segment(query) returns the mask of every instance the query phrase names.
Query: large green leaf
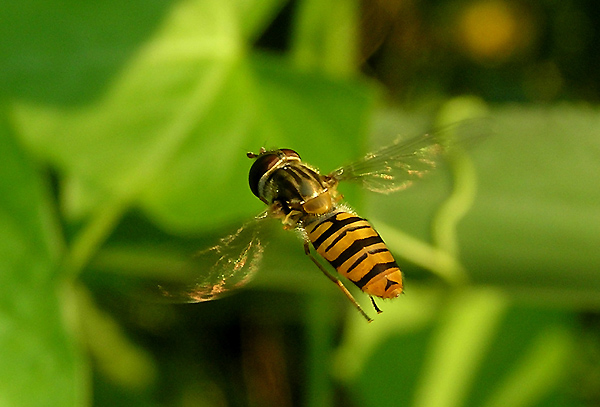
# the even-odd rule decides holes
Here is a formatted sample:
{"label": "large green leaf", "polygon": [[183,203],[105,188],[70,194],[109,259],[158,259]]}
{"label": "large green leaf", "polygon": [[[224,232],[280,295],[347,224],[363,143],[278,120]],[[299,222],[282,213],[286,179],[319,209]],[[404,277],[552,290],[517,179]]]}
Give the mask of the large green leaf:
{"label": "large green leaf", "polygon": [[66,179],[64,201],[67,216],[75,219],[94,212],[117,213],[139,203],[163,227],[190,230],[220,224],[225,219],[250,215],[261,207],[256,202],[253,209],[244,179],[250,162],[243,157],[247,150],[256,150],[264,143],[292,146],[301,143],[328,151],[335,149],[350,152],[357,144],[341,143],[348,139],[355,139],[365,127],[366,113],[373,95],[364,84],[349,81],[337,82],[315,74],[304,74],[275,59],[262,57],[246,58],[244,38],[238,33],[239,10],[227,2],[188,1],[178,5],[151,41],[144,45],[115,79],[114,83],[98,102],[83,108],[52,108],[21,103],[15,110],[17,124],[28,146],[60,168]]}
{"label": "large green leaf", "polygon": [[598,109],[581,106],[560,105],[555,107],[525,109],[514,107],[503,108],[497,113],[498,134],[483,145],[475,158],[479,171],[479,189],[476,203],[460,228],[463,257],[477,279],[484,282],[525,287],[526,291],[537,290],[548,290],[546,295],[571,304],[590,305],[597,307],[600,290],[600,253],[597,249],[600,243],[600,214],[598,207],[600,192],[595,174],[600,173],[600,113]]}
{"label": "large green leaf", "polygon": [[173,9],[170,16],[152,39],[140,49],[114,81],[110,88],[99,101],[89,106],[77,109],[51,108],[47,106],[22,105],[16,109],[16,116],[27,144],[56,164],[69,176],[82,179],[96,188],[103,187],[110,199],[121,199],[127,202],[133,201],[165,165],[177,155],[224,87],[236,62],[242,54],[243,45],[238,33],[234,12],[227,6],[220,6],[213,2],[183,2]]}
{"label": "large green leaf", "polygon": [[[249,41],[259,36],[281,6],[282,0],[258,1],[254,0],[206,1],[197,2],[199,15],[177,1],[152,1],[136,0],[125,2],[110,0],[99,2],[81,2],[74,0],[44,2],[35,0],[26,0],[22,2],[7,1],[0,4],[0,20],[6,23],[0,26],[0,94],[34,102],[72,106],[88,103],[98,97],[139,51],[139,47],[160,27],[164,25],[164,17],[174,8],[179,8],[180,12],[191,24],[187,27],[188,35],[192,31],[204,33],[197,43],[190,42],[190,50],[207,45],[206,39],[213,38],[217,31],[227,31]],[[213,44],[219,49],[222,43],[217,41]],[[180,27],[185,34],[186,27]]]}

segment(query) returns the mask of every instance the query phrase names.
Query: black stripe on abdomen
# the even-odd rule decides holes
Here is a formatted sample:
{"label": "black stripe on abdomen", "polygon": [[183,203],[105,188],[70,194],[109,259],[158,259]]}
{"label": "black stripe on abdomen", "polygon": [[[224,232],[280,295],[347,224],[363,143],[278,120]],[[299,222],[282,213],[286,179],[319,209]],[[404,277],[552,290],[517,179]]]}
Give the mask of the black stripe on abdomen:
{"label": "black stripe on abdomen", "polygon": [[360,280],[353,282],[361,289],[369,282],[374,278],[390,269],[395,268],[397,269],[398,267],[395,261],[385,263],[378,263],[373,266],[371,270],[364,275]]}
{"label": "black stripe on abdomen", "polygon": [[332,260],[329,260],[330,263],[336,270],[339,269],[342,264],[361,251],[372,245],[379,243],[383,243],[382,239],[377,235],[366,238],[354,240],[352,244],[342,252],[340,253],[338,257]]}
{"label": "black stripe on abdomen", "polygon": [[364,220],[361,218],[356,216],[352,216],[345,218],[340,219],[339,216],[341,214],[336,214],[336,215],[318,224],[313,230],[317,229],[326,228],[315,240],[311,239],[313,245],[316,250],[319,250],[319,248],[323,243],[323,242],[329,238],[335,233],[346,226]]}

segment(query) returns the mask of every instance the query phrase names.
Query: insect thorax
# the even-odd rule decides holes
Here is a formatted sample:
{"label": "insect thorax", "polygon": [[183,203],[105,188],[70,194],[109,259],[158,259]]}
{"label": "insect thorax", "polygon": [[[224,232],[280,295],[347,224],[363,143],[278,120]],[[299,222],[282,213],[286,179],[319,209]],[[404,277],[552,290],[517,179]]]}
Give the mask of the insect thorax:
{"label": "insect thorax", "polygon": [[263,195],[261,198],[285,216],[293,216],[300,220],[304,220],[312,215],[321,215],[332,211],[334,207],[331,194],[322,176],[316,171],[301,162],[289,162],[267,175],[262,191]]}

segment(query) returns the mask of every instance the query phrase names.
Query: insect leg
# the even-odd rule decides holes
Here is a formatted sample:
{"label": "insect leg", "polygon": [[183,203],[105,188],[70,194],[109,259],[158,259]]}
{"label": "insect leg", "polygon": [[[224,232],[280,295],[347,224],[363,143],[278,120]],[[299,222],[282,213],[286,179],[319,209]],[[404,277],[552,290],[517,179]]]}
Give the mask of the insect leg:
{"label": "insect leg", "polygon": [[[330,273],[314,258],[310,252],[310,248],[308,242],[305,242],[304,245],[305,253],[322,272],[333,282],[334,282],[355,307],[368,322],[374,321],[366,314],[358,303],[354,298],[350,292],[346,288],[342,282]],[[378,310],[378,308],[375,309]]]}
{"label": "insect leg", "polygon": [[374,308],[378,314],[382,313],[382,312],[375,302],[374,298],[372,297],[374,296],[369,296],[371,300],[371,302]]}

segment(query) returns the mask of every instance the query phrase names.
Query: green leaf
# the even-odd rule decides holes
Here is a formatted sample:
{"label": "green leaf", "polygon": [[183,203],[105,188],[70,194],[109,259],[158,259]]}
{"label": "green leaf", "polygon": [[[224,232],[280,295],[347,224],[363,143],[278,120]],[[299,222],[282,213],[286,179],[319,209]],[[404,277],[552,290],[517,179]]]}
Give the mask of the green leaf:
{"label": "green leaf", "polygon": [[30,147],[60,167],[66,174],[86,180],[88,184],[105,188],[109,197],[130,202],[137,197],[163,166],[177,154],[219,94],[242,51],[233,13],[228,7],[216,6],[211,2],[184,2],[174,9],[153,40],[140,49],[137,54],[114,82],[114,86],[95,104],[85,108],[69,110],[27,105],[17,107],[15,113],[24,137]]}
{"label": "green leaf", "polygon": [[17,144],[4,120],[0,129],[0,150],[2,154],[0,171],[0,289],[0,404],[14,406],[34,406],[45,405],[80,406],[86,403],[87,376],[78,350],[69,334],[64,312],[66,305],[65,288],[56,278],[59,259],[62,253],[62,241],[51,208],[49,192],[28,158]]}
{"label": "green leaf", "polygon": [[556,301],[582,306],[592,297],[600,298],[600,275],[597,271],[600,264],[600,253],[597,249],[600,244],[600,214],[597,210],[600,194],[594,175],[600,173],[600,139],[598,130],[600,123],[600,111],[583,106],[563,105],[548,109],[536,108],[526,110],[511,107],[500,110],[495,116],[497,123],[497,135],[481,145],[474,157],[478,171],[479,187],[474,207],[459,228],[464,262],[478,281],[519,287],[551,290]]}
{"label": "green leaf", "polygon": [[[86,215],[105,220],[99,223],[98,230],[114,227],[114,218],[131,206],[139,204],[159,223],[168,229],[191,230],[218,225],[227,219],[251,216],[260,210],[260,205],[249,193],[245,179],[250,163],[244,156],[245,151],[258,149],[265,141],[272,145],[307,145],[314,149],[352,151],[356,145],[341,142],[361,136],[373,97],[370,87],[356,81],[336,81],[314,74],[303,74],[273,58],[262,56],[245,58],[244,43],[236,25],[238,10],[221,2],[186,2],[178,5],[152,40],[139,50],[138,54],[116,79],[113,87],[95,104],[79,109],[60,109],[22,104],[14,109],[17,123],[28,146],[60,168],[67,179],[63,205],[70,219],[76,220]],[[228,193],[224,186],[243,193]]]}
{"label": "green leaf", "polygon": [[[178,27],[185,36],[194,31],[201,37],[189,37],[188,50],[209,46],[211,38],[216,51],[222,45],[217,34],[227,31],[250,42],[260,35],[273,16],[282,6],[282,0],[190,1],[153,1],[136,0],[125,2],[110,0],[99,2],[83,2],[72,0],[57,2],[46,2],[34,0],[25,0],[21,2],[6,1],[0,5],[0,20],[8,23],[0,25],[0,94],[37,103],[46,103],[73,107],[97,99],[139,52],[139,48],[161,27],[165,26],[165,17],[175,8],[184,24]],[[189,24],[185,26],[186,18]]]}

